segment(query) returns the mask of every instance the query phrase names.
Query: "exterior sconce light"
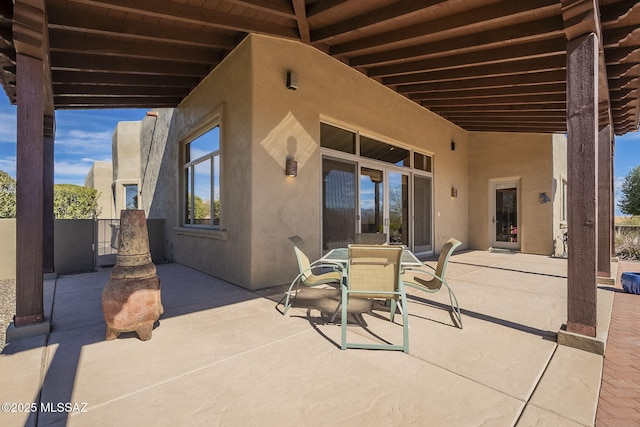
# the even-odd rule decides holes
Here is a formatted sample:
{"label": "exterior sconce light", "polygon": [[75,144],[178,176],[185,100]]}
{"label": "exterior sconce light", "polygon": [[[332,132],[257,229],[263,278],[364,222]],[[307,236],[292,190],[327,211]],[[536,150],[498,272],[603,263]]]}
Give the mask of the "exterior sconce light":
{"label": "exterior sconce light", "polygon": [[539,193],[539,202],[540,204],[544,204],[549,202],[551,201],[546,192],[543,192]]}
{"label": "exterior sconce light", "polygon": [[286,161],[285,170],[285,174],[286,176],[295,177],[297,176],[297,161],[296,161],[292,158],[287,157]]}
{"label": "exterior sconce light", "polygon": [[456,145],[455,141],[452,140],[451,143],[451,151],[455,151],[456,149]]}
{"label": "exterior sconce light", "polygon": [[458,190],[454,187],[452,185],[451,192],[451,197],[454,198],[458,197]]}
{"label": "exterior sconce light", "polygon": [[298,79],[297,74],[292,71],[287,71],[286,76],[286,88],[290,90],[297,90],[298,88]]}

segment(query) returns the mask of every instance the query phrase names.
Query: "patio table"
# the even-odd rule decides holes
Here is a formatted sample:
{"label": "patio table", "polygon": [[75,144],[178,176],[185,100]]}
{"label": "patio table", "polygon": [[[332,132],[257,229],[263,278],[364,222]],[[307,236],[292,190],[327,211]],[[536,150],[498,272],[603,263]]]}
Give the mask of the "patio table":
{"label": "patio table", "polygon": [[[331,250],[319,260],[331,262],[339,263],[346,267],[348,260],[348,248],[337,248]],[[417,258],[410,250],[405,248],[402,253],[401,266],[402,268],[411,267],[424,267],[424,263],[417,259]]]}

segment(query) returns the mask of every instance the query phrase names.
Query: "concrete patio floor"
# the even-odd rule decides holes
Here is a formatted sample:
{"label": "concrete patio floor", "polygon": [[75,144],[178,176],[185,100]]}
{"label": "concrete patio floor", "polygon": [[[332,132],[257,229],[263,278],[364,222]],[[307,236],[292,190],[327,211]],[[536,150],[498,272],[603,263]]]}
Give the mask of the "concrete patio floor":
{"label": "concrete patio floor", "polygon": [[[106,342],[100,297],[110,270],[65,277],[45,282],[45,305],[52,310],[52,330],[49,335],[9,342],[0,356],[0,402],[17,403],[12,410],[33,402],[40,412],[0,412],[0,426],[76,426],[293,425],[566,426],[594,425],[604,357],[556,344],[556,333],[566,320],[566,260],[524,254],[471,251],[453,255],[446,273],[462,307],[464,330],[455,327],[449,312],[446,290],[432,295],[409,290],[410,352],[339,349],[340,326],[329,323],[318,311],[294,307],[284,318],[276,305],[287,288],[283,286],[252,292],[177,264],[158,265],[165,311],[150,341],[140,342],[134,334],[122,334],[118,340]],[[389,341],[401,342],[403,316],[396,316],[394,325],[381,312],[379,316],[364,315],[369,331]],[[599,286],[599,330],[608,330],[613,292],[607,286]],[[356,323],[349,328],[350,337],[361,340],[374,339]],[[71,412],[60,411],[59,403],[67,403]]]}

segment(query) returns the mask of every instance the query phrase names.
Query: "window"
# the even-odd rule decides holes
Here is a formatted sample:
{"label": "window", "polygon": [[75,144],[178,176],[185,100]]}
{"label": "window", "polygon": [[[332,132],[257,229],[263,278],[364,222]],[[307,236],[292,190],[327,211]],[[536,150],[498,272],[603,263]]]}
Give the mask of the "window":
{"label": "window", "polygon": [[410,151],[399,147],[364,136],[360,136],[360,155],[365,157],[390,163],[399,166],[410,167]]}
{"label": "window", "polygon": [[124,185],[125,191],[124,190],[125,196],[125,209],[130,210],[134,210],[138,209],[138,184],[131,184],[129,185]]}
{"label": "window", "polygon": [[185,160],[183,168],[185,189],[184,193],[185,201],[184,225],[206,228],[220,228],[220,126],[216,126],[187,143],[185,147]]}
{"label": "window", "polygon": [[428,172],[432,172],[432,160],[431,156],[415,152],[414,155],[414,168],[420,170]]}
{"label": "window", "polygon": [[321,147],[328,148],[347,153],[355,154],[356,150],[356,133],[341,129],[321,122]]}

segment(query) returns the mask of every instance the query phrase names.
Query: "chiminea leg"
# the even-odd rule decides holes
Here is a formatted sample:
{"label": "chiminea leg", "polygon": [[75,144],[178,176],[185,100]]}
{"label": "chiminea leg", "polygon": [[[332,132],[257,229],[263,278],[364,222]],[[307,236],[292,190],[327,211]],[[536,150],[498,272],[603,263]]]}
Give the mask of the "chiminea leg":
{"label": "chiminea leg", "polygon": [[117,330],[110,328],[112,327],[107,326],[106,333],[106,340],[112,340],[116,339],[119,336],[120,332],[116,331]]}
{"label": "chiminea leg", "polygon": [[136,329],[136,332],[140,339],[140,340],[145,341],[150,340],[152,336],[153,326],[153,322],[145,322]]}

